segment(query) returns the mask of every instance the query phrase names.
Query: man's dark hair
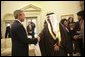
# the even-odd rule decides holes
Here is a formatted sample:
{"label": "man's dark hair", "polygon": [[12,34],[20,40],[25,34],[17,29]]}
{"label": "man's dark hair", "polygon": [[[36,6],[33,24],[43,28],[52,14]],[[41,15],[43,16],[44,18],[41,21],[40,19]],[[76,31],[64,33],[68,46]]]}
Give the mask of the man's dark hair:
{"label": "man's dark hair", "polygon": [[84,11],[79,11],[77,14],[77,15],[82,17],[83,20],[84,18]]}
{"label": "man's dark hair", "polygon": [[18,18],[18,14],[21,12],[24,12],[21,10],[15,10],[14,12],[14,16],[16,20]]}
{"label": "man's dark hair", "polygon": [[64,19],[61,20],[60,23],[63,24],[65,23],[63,22],[68,20],[64,18]]}

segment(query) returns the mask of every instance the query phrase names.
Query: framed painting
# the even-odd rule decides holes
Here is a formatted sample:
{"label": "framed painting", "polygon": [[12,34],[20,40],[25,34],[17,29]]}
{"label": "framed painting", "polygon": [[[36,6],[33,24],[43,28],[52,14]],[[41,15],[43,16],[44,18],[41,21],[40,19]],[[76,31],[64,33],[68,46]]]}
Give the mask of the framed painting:
{"label": "framed painting", "polygon": [[74,15],[73,14],[69,14],[67,15],[63,15],[62,14],[61,19],[67,19],[67,21],[69,17],[73,17],[74,19]]}

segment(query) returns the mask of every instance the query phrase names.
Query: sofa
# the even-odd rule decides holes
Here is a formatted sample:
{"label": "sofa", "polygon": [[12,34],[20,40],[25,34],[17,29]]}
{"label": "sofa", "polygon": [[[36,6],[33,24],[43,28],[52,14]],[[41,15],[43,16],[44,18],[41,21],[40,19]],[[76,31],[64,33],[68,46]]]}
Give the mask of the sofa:
{"label": "sofa", "polygon": [[[12,48],[11,38],[3,38],[5,39],[1,39],[1,56],[12,56],[11,53],[11,48],[12,50],[11,46]],[[30,44],[29,47],[29,56],[36,56],[35,51],[35,46],[32,44]]]}
{"label": "sofa", "polygon": [[12,46],[11,42],[11,38],[3,38],[5,39],[1,39],[1,56],[11,56],[11,46]]}

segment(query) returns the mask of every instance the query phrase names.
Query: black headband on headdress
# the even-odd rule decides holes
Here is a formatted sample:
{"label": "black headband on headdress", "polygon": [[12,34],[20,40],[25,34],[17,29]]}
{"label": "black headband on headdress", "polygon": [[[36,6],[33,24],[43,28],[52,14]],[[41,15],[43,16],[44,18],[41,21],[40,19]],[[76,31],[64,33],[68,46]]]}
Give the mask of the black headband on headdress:
{"label": "black headband on headdress", "polygon": [[49,13],[47,14],[46,15],[46,16],[54,14],[55,13]]}

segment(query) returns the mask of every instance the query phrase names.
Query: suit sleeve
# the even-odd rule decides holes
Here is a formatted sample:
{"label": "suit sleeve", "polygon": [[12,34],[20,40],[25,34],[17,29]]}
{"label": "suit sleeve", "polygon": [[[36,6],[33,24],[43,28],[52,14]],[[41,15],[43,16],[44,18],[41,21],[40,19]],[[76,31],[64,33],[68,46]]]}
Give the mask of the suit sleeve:
{"label": "suit sleeve", "polygon": [[16,34],[16,38],[19,38],[17,40],[21,41],[22,43],[29,44],[36,44],[38,40],[34,38],[34,39],[27,38],[27,35],[25,29],[21,26],[18,27],[14,29],[14,33]]}

